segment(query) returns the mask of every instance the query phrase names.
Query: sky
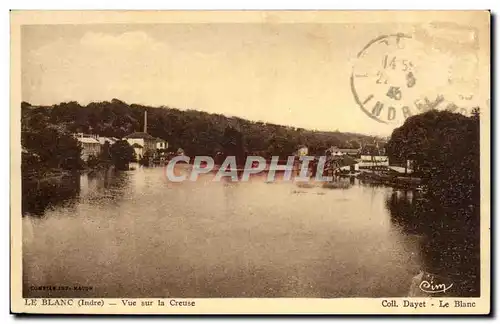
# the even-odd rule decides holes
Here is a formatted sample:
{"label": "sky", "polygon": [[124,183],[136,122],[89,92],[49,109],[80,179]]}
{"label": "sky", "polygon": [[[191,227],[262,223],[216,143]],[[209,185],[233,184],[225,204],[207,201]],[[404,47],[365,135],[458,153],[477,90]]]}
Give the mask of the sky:
{"label": "sky", "polygon": [[356,103],[350,84],[350,78],[359,53],[373,38],[395,32],[415,33],[415,25],[387,23],[348,24],[330,23],[270,24],[248,23],[178,23],[167,24],[24,25],[21,31],[22,100],[35,105],[50,105],[62,102],[76,101],[84,105],[94,101],[109,101],[116,98],[129,103],[190,109],[241,117],[246,119],[320,130],[335,130],[387,136],[400,124],[385,124],[371,118]]}

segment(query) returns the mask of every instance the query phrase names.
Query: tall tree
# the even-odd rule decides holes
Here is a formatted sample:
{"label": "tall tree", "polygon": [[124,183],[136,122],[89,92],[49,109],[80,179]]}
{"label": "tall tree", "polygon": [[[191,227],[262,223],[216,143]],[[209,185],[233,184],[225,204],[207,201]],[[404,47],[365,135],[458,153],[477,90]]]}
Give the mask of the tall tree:
{"label": "tall tree", "polygon": [[413,116],[407,119],[403,126],[394,130],[388,143],[387,148],[390,158],[403,159],[413,159],[416,172],[423,180],[427,188],[426,198],[430,201],[433,207],[441,209],[444,215],[451,217],[456,223],[457,230],[471,230],[476,231],[479,224],[480,190],[479,116],[477,112],[471,117],[445,111],[436,111],[432,110],[420,115]]}
{"label": "tall tree", "polygon": [[110,150],[111,156],[113,163],[118,170],[129,170],[129,163],[133,161],[134,157],[134,150],[126,140],[120,140],[111,145]]}
{"label": "tall tree", "polygon": [[80,156],[81,152],[81,147],[77,140],[68,134],[62,133],[56,129],[52,128],[46,128],[42,130],[26,130],[21,132],[21,142],[22,146],[30,155],[38,157],[36,165],[29,165],[25,164],[25,167],[29,169],[44,168],[48,169],[52,168],[57,169],[76,170],[82,168],[82,161]]}

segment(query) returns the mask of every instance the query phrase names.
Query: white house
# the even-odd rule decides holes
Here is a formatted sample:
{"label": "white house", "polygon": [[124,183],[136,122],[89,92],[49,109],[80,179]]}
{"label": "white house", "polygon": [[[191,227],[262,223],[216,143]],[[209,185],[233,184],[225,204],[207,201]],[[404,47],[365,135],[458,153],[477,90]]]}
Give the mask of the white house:
{"label": "white house", "polygon": [[343,148],[339,148],[335,146],[333,146],[327,150],[326,153],[327,155],[336,156],[348,155],[351,156],[358,156],[360,152],[360,150],[359,149]]}
{"label": "white house", "polygon": [[154,137],[147,133],[147,110],[144,116],[144,132],[135,132],[124,137],[125,140],[133,147],[135,152],[136,152],[137,158],[141,158],[146,152],[150,152],[154,155],[158,146],[158,141],[162,142],[161,147],[168,148],[168,143],[165,141]]}
{"label": "white house", "polygon": [[303,145],[298,148],[297,154],[299,157],[302,156],[307,156],[308,154],[308,148],[305,146]]}
{"label": "white house", "polygon": [[371,168],[383,166],[389,166],[389,157],[385,154],[385,150],[379,148],[378,144],[376,145],[370,144],[365,146],[361,149],[360,156],[360,162],[359,166],[363,168]]}
{"label": "white house", "polygon": [[[156,138],[144,132],[135,132],[133,133],[128,135],[123,138],[133,147],[135,143],[136,144],[140,145],[143,149],[143,154],[147,151],[156,151]],[[142,153],[141,156],[143,155]]]}
{"label": "white house", "polygon": [[134,150],[134,151],[136,158],[140,159],[144,154],[143,146],[137,143],[134,143],[131,145]]}
{"label": "white house", "polygon": [[359,163],[357,163],[355,164],[349,165],[340,167],[340,170],[344,171],[348,171],[353,172],[359,171]]}
{"label": "white house", "polygon": [[108,145],[113,145],[119,139],[112,137],[103,137],[99,136],[97,139],[101,145],[104,145],[106,141],[110,144]]}
{"label": "white house", "polygon": [[158,138],[156,140],[156,149],[160,150],[164,150],[168,149],[168,142],[162,139]]}
{"label": "white house", "polygon": [[361,155],[361,157],[360,157],[362,162],[387,162],[387,164],[389,160],[388,156],[380,155]]}
{"label": "white house", "polygon": [[73,134],[73,137],[80,143],[82,148],[81,152],[81,156],[82,160],[87,161],[91,156],[98,157],[101,151],[101,145],[98,140],[98,135],[91,135],[80,133],[76,134]]}

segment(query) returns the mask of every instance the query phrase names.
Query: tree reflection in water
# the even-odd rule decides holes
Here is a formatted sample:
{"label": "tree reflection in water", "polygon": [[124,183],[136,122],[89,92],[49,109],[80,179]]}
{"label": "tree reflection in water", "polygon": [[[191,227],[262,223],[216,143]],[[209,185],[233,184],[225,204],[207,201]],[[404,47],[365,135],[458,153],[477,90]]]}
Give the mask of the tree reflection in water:
{"label": "tree reflection in water", "polygon": [[390,213],[392,222],[407,234],[422,235],[423,239],[420,246],[423,262],[423,271],[445,277],[453,283],[453,287],[447,292],[447,296],[475,297],[480,295],[480,279],[479,218],[479,211],[472,208],[466,209],[443,209],[438,202],[433,202],[412,191],[395,191],[386,199],[386,206]]}
{"label": "tree reflection in water", "polygon": [[80,173],[75,173],[73,174],[68,174],[56,177],[39,179],[25,178],[22,179],[22,216],[29,215],[40,217],[44,215],[46,209],[51,207],[74,202],[74,198],[77,197],[80,191]]}
{"label": "tree reflection in water", "polygon": [[[22,179],[22,216],[28,215],[39,217],[43,217],[47,209],[54,208],[60,206],[73,206],[80,198],[90,200],[108,198],[108,200],[116,200],[122,197],[124,192],[123,188],[126,184],[128,180],[128,176],[127,172],[118,171],[111,168],[106,170],[95,170],[84,174],[76,173],[66,174],[49,178],[43,178],[39,179],[26,177]],[[105,191],[109,194],[103,195],[101,191]]]}

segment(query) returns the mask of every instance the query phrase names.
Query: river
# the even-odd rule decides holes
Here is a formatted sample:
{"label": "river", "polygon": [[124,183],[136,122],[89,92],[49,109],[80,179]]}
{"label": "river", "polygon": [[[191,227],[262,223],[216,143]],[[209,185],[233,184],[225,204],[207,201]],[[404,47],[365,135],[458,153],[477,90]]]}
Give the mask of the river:
{"label": "river", "polygon": [[[266,182],[263,176],[252,177],[250,182],[212,182],[212,175],[201,176],[196,182],[187,181],[175,183],[167,181],[163,168],[138,167],[132,171],[122,172],[108,171],[70,177],[68,185],[49,191],[35,204],[29,202],[37,199],[25,195],[23,225],[23,296],[92,297],[372,297],[407,296],[413,278],[426,264],[421,235],[408,229],[400,220],[417,194],[386,187],[369,185],[354,179],[339,179],[339,188],[325,188],[318,182],[307,186],[285,181]],[[68,290],[41,290],[40,286],[72,287]],[[83,287],[81,291],[73,291],[74,286]]]}

